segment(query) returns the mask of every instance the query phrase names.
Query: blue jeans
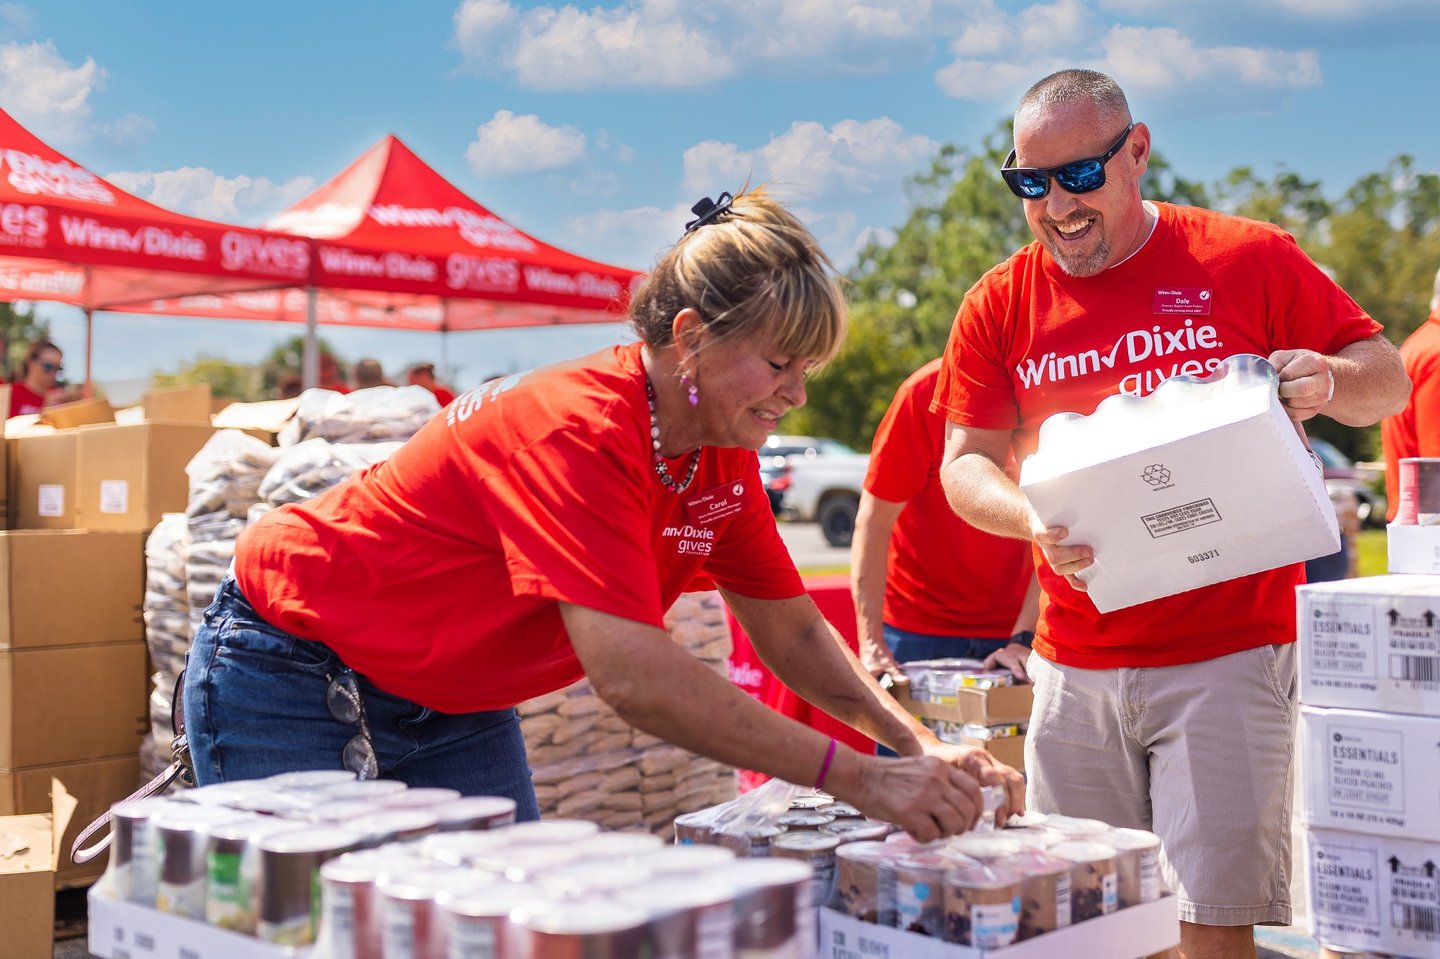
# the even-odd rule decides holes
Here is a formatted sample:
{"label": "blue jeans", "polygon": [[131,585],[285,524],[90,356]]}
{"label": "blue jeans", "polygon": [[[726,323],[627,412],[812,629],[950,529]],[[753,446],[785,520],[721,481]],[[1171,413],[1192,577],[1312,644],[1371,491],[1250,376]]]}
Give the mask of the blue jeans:
{"label": "blue jeans", "polygon": [[[262,620],[230,576],[225,577],[187,656],[183,693],[187,733],[199,785],[229,780],[252,779],[292,770],[339,769],[344,745],[359,731],[357,726],[333,718],[325,702],[329,681],[347,668],[326,645],[298,638]],[[504,796],[516,801],[519,821],[540,818],[517,714],[513,709],[447,715],[382,691],[357,674],[363,707],[383,778],[398,779],[413,787],[436,786],[458,789],[462,794]]]}
{"label": "blue jeans", "polygon": [[[1009,641],[1008,637],[998,639],[924,634],[899,629],[883,623],[882,629],[883,637],[896,661],[902,664],[915,661],[948,658],[963,658],[983,660],[992,653],[1005,647]],[[885,746],[877,744],[876,753],[882,756],[893,756],[898,755]]]}

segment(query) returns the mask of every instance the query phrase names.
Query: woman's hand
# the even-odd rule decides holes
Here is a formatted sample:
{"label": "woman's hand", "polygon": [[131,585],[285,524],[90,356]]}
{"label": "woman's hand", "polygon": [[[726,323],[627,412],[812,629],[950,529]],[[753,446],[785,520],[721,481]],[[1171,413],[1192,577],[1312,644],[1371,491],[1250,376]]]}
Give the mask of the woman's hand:
{"label": "woman's hand", "polygon": [[937,756],[885,758],[849,752],[849,757],[859,768],[845,779],[856,784],[856,789],[836,790],[835,795],[854,805],[869,817],[890,822],[903,829],[919,841],[926,842],[964,832],[974,827],[985,809],[978,780],[957,765]]}

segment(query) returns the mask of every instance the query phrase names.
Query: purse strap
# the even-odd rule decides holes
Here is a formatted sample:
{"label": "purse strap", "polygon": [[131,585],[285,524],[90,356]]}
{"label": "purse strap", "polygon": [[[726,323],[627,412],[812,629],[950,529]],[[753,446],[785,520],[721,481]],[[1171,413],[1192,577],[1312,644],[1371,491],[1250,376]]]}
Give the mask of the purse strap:
{"label": "purse strap", "polygon": [[[178,779],[187,785],[195,786],[195,779],[185,726],[181,692],[183,688],[184,671],[183,668],[176,681],[171,706],[171,723],[174,736],[171,747],[172,761],[166,769],[121,801],[128,802],[160,794]],[[109,848],[112,835],[109,831],[91,846],[82,848],[85,842],[98,831],[107,827],[112,819],[113,806],[92,822],[77,836],[70,850],[70,860],[77,865],[89,862]]]}

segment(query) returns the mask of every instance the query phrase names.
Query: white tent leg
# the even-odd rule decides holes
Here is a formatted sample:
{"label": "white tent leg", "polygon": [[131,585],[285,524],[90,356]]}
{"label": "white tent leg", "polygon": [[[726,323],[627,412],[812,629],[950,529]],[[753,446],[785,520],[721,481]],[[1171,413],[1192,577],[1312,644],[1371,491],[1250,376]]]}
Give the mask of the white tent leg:
{"label": "white tent leg", "polygon": [[314,286],[307,288],[306,328],[302,356],[302,388],[307,389],[318,387],[320,365],[317,328],[318,324],[318,291]]}

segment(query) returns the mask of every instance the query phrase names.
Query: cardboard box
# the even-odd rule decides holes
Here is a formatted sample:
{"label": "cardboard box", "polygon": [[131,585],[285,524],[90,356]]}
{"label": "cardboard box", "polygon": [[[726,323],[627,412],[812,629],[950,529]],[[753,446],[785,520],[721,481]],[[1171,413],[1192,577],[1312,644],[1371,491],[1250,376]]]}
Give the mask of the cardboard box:
{"label": "cardboard box", "polygon": [[56,866],[63,855],[61,851],[62,838],[73,817],[75,802],[59,781],[53,781],[51,787],[53,798],[47,805],[49,812],[0,818],[0,926],[4,939],[3,953],[9,959],[50,959],[54,950],[54,875]]}
{"label": "cardboard box", "polygon": [[1057,956],[1131,959],[1161,952],[1178,944],[1180,931],[1176,898],[1172,895],[1060,929],[998,949],[984,949],[956,944],[903,930],[867,923],[827,908],[820,909],[820,959],[870,959],[877,956],[898,959],[1052,959]]}
{"label": "cardboard box", "polygon": [[22,436],[6,440],[9,458],[12,526],[18,529],[72,529],[78,526],[77,494],[78,490],[78,436],[72,430]]}
{"label": "cardboard box", "polygon": [[217,429],[226,428],[239,429],[272,445],[278,445],[278,434],[293,417],[298,407],[298,397],[293,399],[244,403],[230,403],[212,417],[212,423]]}
{"label": "cardboard box", "polygon": [[144,641],[143,607],[146,575],[145,534],[136,532],[61,530],[0,531],[0,648],[28,648]]}
{"label": "cardboard box", "polygon": [[213,408],[211,389],[209,383],[152,390],[143,393],[141,402],[144,420],[158,422],[210,424]]}
{"label": "cardboard box", "polygon": [[1305,863],[1310,889],[1310,927],[1312,934],[1333,948],[1400,953],[1412,959],[1440,959],[1440,878],[1437,874],[1437,850],[1434,843],[1310,828],[1306,836]]}
{"label": "cardboard box", "polygon": [[1107,398],[1092,415],[1056,414],[1041,425],[1038,450],[1022,464],[1020,486],[1045,524],[1069,528],[1069,542],[1094,547],[1096,563],[1080,574],[1098,611],[1107,612],[1258,572],[1334,553],[1340,546],[1338,524],[1316,459],[1306,449],[1278,399],[1274,370],[1260,357],[1227,359],[1216,374],[1203,380],[1187,376],[1172,377],[1146,398],[1121,395]]}
{"label": "cardboard box", "polygon": [[310,954],[314,950],[281,946],[222,928],[118,899],[104,882],[94,885],[88,896],[88,951],[101,959],[253,959],[293,959]]}
{"label": "cardboard box", "polygon": [[103,873],[108,857],[101,856],[82,865],[71,863],[68,852],[79,833],[114,804],[134,792],[140,786],[140,770],[138,754],[82,762],[51,765],[19,770],[0,770],[0,816],[37,813],[50,809],[52,778],[61,781],[75,801],[75,811],[64,834],[54,881],[55,888],[74,888],[90,884]]}
{"label": "cardboard box", "polygon": [[1403,525],[1392,523],[1387,526],[1387,568],[1392,573],[1402,573],[1440,575],[1440,526]]}
{"label": "cardboard box", "polygon": [[114,422],[114,409],[105,398],[98,398],[85,399],[45,408],[40,414],[40,422],[61,429],[72,429],[81,426]]}
{"label": "cardboard box", "polygon": [[1407,574],[1367,577],[1307,585],[1297,588],[1300,700],[1307,705],[1361,709],[1440,716],[1440,577]]}
{"label": "cardboard box", "polygon": [[1005,723],[1029,723],[1033,704],[1033,686],[1026,684],[994,687],[989,689],[963,688],[955,690],[955,701],[941,703],[920,701],[913,698],[907,685],[901,684],[891,689],[897,699],[911,714],[923,719],[961,723],[976,723],[987,726]]}
{"label": "cardboard box", "polygon": [[147,649],[144,642],[118,644],[0,651],[0,768],[15,769],[136,753],[148,729]]}
{"label": "cardboard box", "polygon": [[1440,842],[1440,719],[1357,710],[1306,707],[1301,710],[1300,739],[1305,775],[1304,821],[1309,826]]}
{"label": "cardboard box", "polygon": [[82,527],[92,529],[151,530],[165,512],[183,512],[188,504],[189,480],[184,468],[215,430],[207,424],[148,423],[91,427],[77,431],[79,446],[79,514]]}

